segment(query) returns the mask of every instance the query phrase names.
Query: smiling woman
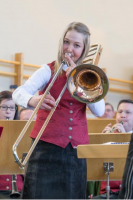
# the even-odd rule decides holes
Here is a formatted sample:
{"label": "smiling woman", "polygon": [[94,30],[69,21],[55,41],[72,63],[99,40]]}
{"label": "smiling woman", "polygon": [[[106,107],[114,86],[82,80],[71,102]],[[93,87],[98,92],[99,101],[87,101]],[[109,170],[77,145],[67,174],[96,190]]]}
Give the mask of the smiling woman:
{"label": "smiling woman", "polygon": [[[60,65],[64,59],[68,62],[69,66],[66,71],[60,70],[62,71],[50,89],[50,94],[45,95],[44,101],[39,104],[39,109],[37,113],[37,119],[30,135],[33,141],[38,137],[38,134],[53,107],[56,109],[49,122],[34,150],[28,162],[28,166],[26,171],[22,197],[25,199],[85,199],[86,189],[86,175],[87,171],[86,164],[86,159],[77,159],[77,145],[82,144],[88,144],[88,133],[86,117],[86,104],[78,101],[73,98],[67,89],[66,89],[58,105],[55,102],[66,84],[68,75],[74,67],[82,63],[88,53],[90,45],[90,33],[88,27],[84,24],[80,22],[71,22],[66,28],[60,40],[58,50],[57,59],[49,64],[45,64],[31,76],[29,80],[27,80],[25,84],[19,87],[14,91],[13,96],[14,101],[19,105],[25,107],[31,107],[36,108],[46,90],[46,86],[49,87],[52,82],[53,75],[60,67]],[[104,101],[103,99],[98,102],[89,104],[87,105],[95,116],[101,116],[104,112]],[[39,96],[33,95],[39,90]],[[80,191],[76,189],[80,187]]]}

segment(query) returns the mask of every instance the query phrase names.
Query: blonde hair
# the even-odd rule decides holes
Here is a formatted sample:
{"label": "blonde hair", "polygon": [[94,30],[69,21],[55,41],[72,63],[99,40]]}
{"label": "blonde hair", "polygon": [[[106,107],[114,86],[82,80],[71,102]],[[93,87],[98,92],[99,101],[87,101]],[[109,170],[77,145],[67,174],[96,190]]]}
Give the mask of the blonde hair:
{"label": "blonde hair", "polygon": [[63,33],[62,37],[60,39],[59,43],[58,52],[57,59],[55,63],[55,72],[56,72],[61,64],[62,60],[62,56],[61,58],[63,51],[63,44],[65,36],[68,31],[74,30],[78,32],[79,33],[83,34],[84,48],[84,49],[80,58],[77,60],[76,65],[78,65],[82,64],[82,62],[87,55],[89,51],[90,45],[90,32],[87,26],[84,24],[80,22],[73,22],[68,25]]}

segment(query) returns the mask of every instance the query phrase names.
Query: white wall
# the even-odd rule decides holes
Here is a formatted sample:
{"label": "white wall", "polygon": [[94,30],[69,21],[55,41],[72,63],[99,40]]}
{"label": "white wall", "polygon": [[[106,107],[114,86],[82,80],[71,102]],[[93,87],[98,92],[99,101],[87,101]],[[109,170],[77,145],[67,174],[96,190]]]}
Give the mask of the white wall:
{"label": "white wall", "polygon": [[[103,51],[99,62],[99,66],[107,69],[107,75],[110,77],[131,80],[133,73],[133,25],[133,1],[131,0],[0,0],[0,59],[10,60],[14,60],[14,53],[24,52],[24,62],[39,65],[50,62],[56,59],[59,38],[67,24],[73,21],[80,21],[86,24],[90,28],[91,34],[91,44],[96,43],[100,43],[103,47]],[[113,104],[115,108],[119,100],[125,98],[131,98],[131,96],[109,92],[106,99]],[[13,84],[13,79],[4,76],[0,76],[0,91],[8,89],[11,84]],[[0,71],[4,69],[4,71],[13,71],[12,67],[8,67],[4,64],[0,64]],[[120,84],[119,87],[127,89],[126,87]],[[114,88],[114,85],[110,86]]]}

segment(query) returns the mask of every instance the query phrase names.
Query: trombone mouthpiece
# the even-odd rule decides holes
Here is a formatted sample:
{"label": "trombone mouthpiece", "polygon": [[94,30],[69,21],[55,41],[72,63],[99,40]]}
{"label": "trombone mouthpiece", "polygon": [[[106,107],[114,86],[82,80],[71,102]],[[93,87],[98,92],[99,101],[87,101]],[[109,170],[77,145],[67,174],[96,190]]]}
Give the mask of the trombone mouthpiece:
{"label": "trombone mouthpiece", "polygon": [[72,54],[67,52],[66,54],[65,52],[65,56],[68,55],[71,57]]}

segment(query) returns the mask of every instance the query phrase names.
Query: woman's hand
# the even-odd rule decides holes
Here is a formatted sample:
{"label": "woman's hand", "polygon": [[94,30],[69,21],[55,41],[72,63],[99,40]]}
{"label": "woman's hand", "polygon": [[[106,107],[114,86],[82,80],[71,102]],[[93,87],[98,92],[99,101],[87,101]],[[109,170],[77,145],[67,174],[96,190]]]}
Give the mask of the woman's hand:
{"label": "woman's hand", "polygon": [[[44,100],[40,107],[40,109],[42,109],[51,110],[55,105],[55,99],[49,94],[47,95],[46,95]],[[35,96],[30,99],[28,103],[28,105],[35,108],[38,104],[42,97],[42,95],[38,95],[40,96]]]}
{"label": "woman's hand", "polygon": [[111,124],[112,125],[111,123],[107,125],[102,132],[102,133],[106,133],[107,131],[107,133],[112,132]]}
{"label": "woman's hand", "polygon": [[65,55],[65,60],[68,62],[69,66],[66,70],[66,76],[68,76],[71,71],[76,67],[76,65],[71,58],[70,55],[66,54]]}

